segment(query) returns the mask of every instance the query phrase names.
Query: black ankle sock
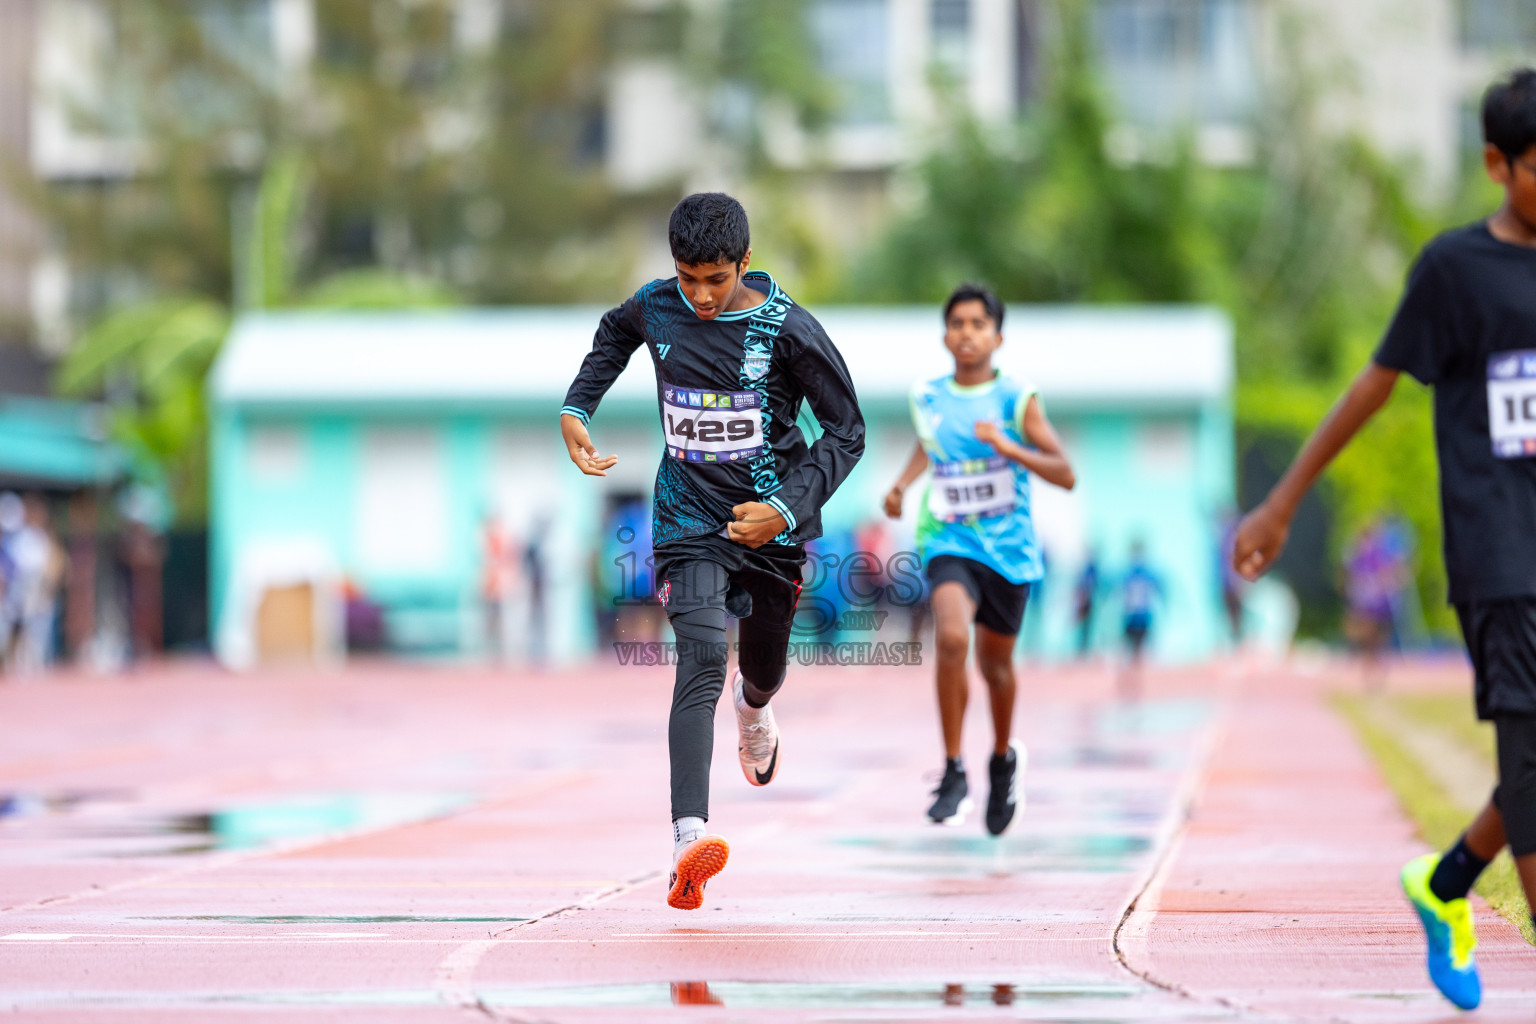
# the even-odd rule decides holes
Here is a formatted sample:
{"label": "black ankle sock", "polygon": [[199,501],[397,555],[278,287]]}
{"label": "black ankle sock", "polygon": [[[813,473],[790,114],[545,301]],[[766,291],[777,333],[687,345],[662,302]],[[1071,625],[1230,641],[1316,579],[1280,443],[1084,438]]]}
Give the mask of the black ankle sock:
{"label": "black ankle sock", "polygon": [[963,773],[964,770],[961,758],[957,757],[955,758],[946,758],[946,771],[954,771]]}
{"label": "black ankle sock", "polygon": [[1448,902],[1456,899],[1465,898],[1478,877],[1487,866],[1489,862],[1478,857],[1467,847],[1464,835],[1443,855],[1429,880],[1429,889],[1438,899]]}

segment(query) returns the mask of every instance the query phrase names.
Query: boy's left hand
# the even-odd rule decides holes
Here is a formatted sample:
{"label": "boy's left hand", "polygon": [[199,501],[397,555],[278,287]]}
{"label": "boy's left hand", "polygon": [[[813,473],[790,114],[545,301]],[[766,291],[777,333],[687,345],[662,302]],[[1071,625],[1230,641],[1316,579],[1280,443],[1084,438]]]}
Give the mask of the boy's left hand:
{"label": "boy's left hand", "polygon": [[772,540],[787,528],[787,523],[780,512],[770,505],[760,502],[748,502],[732,507],[737,520],[726,525],[729,539],[755,549]]}

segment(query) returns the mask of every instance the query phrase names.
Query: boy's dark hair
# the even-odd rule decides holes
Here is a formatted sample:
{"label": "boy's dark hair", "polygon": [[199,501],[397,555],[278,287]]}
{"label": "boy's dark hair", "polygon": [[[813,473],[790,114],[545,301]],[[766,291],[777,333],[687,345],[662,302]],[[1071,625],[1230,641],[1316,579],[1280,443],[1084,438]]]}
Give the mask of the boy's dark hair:
{"label": "boy's dark hair", "polygon": [[975,283],[965,283],[955,289],[945,303],[943,317],[946,324],[953,307],[962,302],[975,300],[981,302],[987,314],[993,322],[996,330],[1001,331],[1005,312],[1003,304],[989,288]]}
{"label": "boy's dark hair", "polygon": [[737,200],[723,192],[690,194],[678,203],[671,214],[669,225],[669,244],[674,261],[686,265],[725,263],[738,264],[744,259],[750,244],[750,235],[746,211]]}
{"label": "boy's dark hair", "polygon": [[1536,69],[1527,67],[1513,71],[1506,77],[1494,83],[1485,94],[1482,106],[1482,124],[1485,141],[1499,149],[1507,158],[1519,157],[1536,144]]}

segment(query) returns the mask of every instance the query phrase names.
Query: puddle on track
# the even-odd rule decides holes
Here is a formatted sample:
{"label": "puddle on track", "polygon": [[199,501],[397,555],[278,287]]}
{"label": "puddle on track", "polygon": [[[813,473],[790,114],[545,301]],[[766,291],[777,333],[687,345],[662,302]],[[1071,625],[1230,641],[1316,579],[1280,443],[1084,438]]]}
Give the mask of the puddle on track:
{"label": "puddle on track", "polygon": [[1134,867],[1133,862],[1151,848],[1152,838],[1144,835],[1109,833],[1080,835],[1030,835],[1002,837],[938,835],[929,836],[847,837],[836,840],[839,845],[876,852],[885,859],[868,865],[870,869],[947,875],[1021,870],[1091,872],[1124,872]]}
{"label": "puddle on track", "polygon": [[410,923],[492,923],[509,925],[524,922],[531,919],[518,917],[470,917],[391,915],[369,916],[233,915],[194,915],[190,916],[137,916],[128,919],[140,921],[180,922],[197,921],[246,925],[377,924]]}
{"label": "puddle on track", "polygon": [[159,813],[131,805],[130,795],[118,794],[114,799],[127,805],[121,808],[95,808],[101,799],[51,800],[40,796],[22,802],[31,812],[12,815],[11,827],[26,829],[27,838],[67,842],[73,856],[114,858],[188,855],[220,850],[258,849],[278,843],[414,823],[444,815],[474,804],[475,797],[462,793],[371,793],[345,792],[303,794],[281,799],[234,804],[205,812]]}

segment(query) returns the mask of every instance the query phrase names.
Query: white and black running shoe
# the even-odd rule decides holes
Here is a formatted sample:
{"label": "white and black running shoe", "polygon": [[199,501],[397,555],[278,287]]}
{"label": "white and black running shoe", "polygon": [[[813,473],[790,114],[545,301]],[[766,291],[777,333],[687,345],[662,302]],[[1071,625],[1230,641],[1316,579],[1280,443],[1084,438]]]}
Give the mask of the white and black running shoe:
{"label": "white and black running shoe", "polygon": [[737,716],[739,736],[738,751],[740,764],[747,781],[755,786],[766,786],[775,778],[779,764],[779,734],[771,706],[755,709],[746,704],[744,697],[744,678],[738,669],[733,680],[733,700]]}
{"label": "white and black running shoe", "polygon": [[937,789],[932,792],[936,799],[927,812],[930,819],[936,824],[957,826],[963,823],[972,806],[972,802],[968,795],[968,785],[964,769],[956,763],[946,762],[944,773]]}
{"label": "white and black running shoe", "polygon": [[994,836],[1001,835],[1024,805],[1021,782],[1027,763],[1027,751],[1023,744],[1017,741],[1011,741],[1006,756],[993,754],[989,763],[990,788],[985,817],[987,831]]}

